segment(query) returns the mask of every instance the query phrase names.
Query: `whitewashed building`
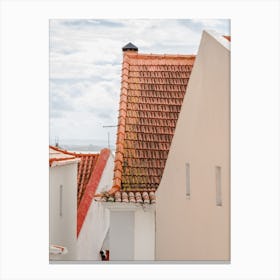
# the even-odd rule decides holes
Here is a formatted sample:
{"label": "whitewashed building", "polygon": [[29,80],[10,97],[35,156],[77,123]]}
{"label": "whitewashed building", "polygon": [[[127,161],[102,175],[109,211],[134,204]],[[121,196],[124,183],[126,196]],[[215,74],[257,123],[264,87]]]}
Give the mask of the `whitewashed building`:
{"label": "whitewashed building", "polygon": [[[108,210],[94,200],[95,192],[106,192],[110,187],[112,183],[113,171],[113,155],[109,149],[104,149],[97,153],[79,153],[71,152],[55,147],[50,147],[50,226],[51,232],[50,245],[66,246],[67,250],[67,254],[50,254],[50,260],[65,260],[78,261],[85,260],[96,261],[101,260],[100,252],[109,227],[109,221]],[[52,251],[56,251],[58,247],[52,247]]]}
{"label": "whitewashed building", "polygon": [[65,154],[50,147],[49,150],[49,222],[49,241],[50,245],[56,245],[66,247],[68,252],[65,254],[50,254],[50,260],[72,260],[77,258],[77,246],[76,242],[77,222],[77,166],[80,159],[76,158],[73,156]]}

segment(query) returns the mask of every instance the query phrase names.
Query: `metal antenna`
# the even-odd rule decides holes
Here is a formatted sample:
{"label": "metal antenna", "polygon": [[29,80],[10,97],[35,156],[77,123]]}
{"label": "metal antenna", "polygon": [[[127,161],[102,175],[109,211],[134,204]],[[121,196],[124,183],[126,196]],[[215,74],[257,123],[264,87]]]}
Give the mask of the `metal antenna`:
{"label": "metal antenna", "polygon": [[[110,128],[117,127],[117,125],[104,125],[101,127],[106,128]],[[109,131],[107,132],[108,138],[108,147],[110,150],[110,132]]]}
{"label": "metal antenna", "polygon": [[55,146],[58,147],[59,147],[59,137],[57,135],[55,138]]}

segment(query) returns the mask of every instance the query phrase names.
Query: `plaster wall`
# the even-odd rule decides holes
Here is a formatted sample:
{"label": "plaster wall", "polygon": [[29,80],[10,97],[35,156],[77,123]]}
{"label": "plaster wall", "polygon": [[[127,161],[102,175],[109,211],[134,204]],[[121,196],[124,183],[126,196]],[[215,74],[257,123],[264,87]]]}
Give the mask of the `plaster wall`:
{"label": "plaster wall", "polygon": [[[204,31],[202,37],[197,55],[179,117],[161,182],[157,192],[156,215],[156,260],[217,260],[228,261],[230,257],[230,57],[229,42],[225,39]],[[222,206],[216,206],[216,166],[221,167],[221,190]],[[187,178],[186,173],[186,162],[190,168],[190,197],[186,195]]]}
{"label": "plaster wall", "polygon": [[135,212],[135,242],[134,247],[135,245],[135,251],[134,260],[154,260],[155,258],[155,211],[153,210],[145,210],[140,209]]}
{"label": "plaster wall", "polygon": [[52,256],[51,259],[62,260],[72,260],[76,259],[76,231],[77,223],[76,225],[77,209],[77,163],[70,163],[72,164],[58,165],[50,168],[49,178],[50,180],[50,199],[49,212],[50,244],[65,246],[68,250],[68,254],[62,255]]}
{"label": "plaster wall", "polygon": [[111,211],[110,216],[110,229],[109,233],[110,243],[110,260],[115,261],[130,261],[134,259],[134,224],[135,220],[134,211]]}
{"label": "plaster wall", "polygon": [[110,260],[130,261],[155,260],[155,211],[154,207],[136,204],[117,203],[113,203],[106,207],[110,208],[110,225],[109,238]]}
{"label": "plaster wall", "polygon": [[[109,210],[105,208],[103,204],[99,202],[94,201],[93,199],[85,219],[77,240],[78,260],[101,260],[99,253],[109,228],[110,217],[109,216]],[[109,190],[112,184],[113,172],[113,168],[114,160],[111,154],[108,159],[101,178],[97,188],[96,193],[99,193],[104,191]]]}

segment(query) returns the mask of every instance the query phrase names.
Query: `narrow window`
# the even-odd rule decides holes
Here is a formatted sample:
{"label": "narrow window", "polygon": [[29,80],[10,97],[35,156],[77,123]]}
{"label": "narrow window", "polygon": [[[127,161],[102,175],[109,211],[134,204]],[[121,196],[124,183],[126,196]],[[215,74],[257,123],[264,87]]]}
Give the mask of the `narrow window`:
{"label": "narrow window", "polygon": [[186,194],[187,198],[190,198],[190,164],[188,163],[186,163]]}
{"label": "narrow window", "polygon": [[63,196],[63,187],[64,186],[60,185],[59,196],[59,214],[61,218],[62,216],[62,210]]}
{"label": "narrow window", "polygon": [[216,174],[216,205],[218,206],[222,206],[222,197],[221,180],[221,168],[220,166],[216,166],[215,170]]}

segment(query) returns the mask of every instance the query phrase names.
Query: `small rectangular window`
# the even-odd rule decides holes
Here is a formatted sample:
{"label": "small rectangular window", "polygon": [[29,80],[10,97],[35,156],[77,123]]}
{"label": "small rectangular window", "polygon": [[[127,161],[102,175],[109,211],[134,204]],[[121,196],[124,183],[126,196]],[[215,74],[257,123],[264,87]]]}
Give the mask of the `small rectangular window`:
{"label": "small rectangular window", "polygon": [[60,185],[60,188],[59,193],[60,191],[59,196],[59,216],[62,217],[62,208],[63,204],[62,206],[63,202],[63,187],[64,186]]}
{"label": "small rectangular window", "polygon": [[215,170],[216,174],[216,205],[218,206],[222,206],[222,194],[221,177],[221,168],[220,166],[216,166]]}
{"label": "small rectangular window", "polygon": [[186,194],[187,198],[190,198],[190,164],[188,163],[186,163]]}

